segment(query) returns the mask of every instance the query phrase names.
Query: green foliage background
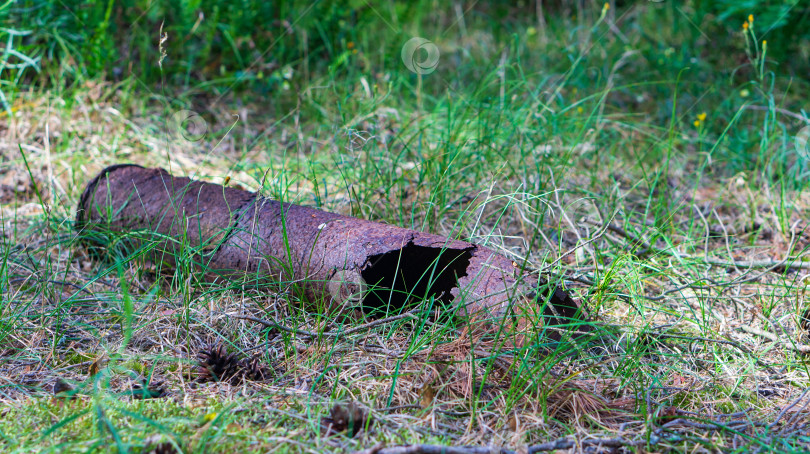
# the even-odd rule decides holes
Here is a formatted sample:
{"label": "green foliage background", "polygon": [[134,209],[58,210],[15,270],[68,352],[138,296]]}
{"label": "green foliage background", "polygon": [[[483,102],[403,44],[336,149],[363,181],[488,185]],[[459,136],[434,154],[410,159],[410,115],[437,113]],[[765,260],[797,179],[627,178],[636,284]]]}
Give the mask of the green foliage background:
{"label": "green foliage background", "polygon": [[[607,96],[602,114],[639,114],[664,130],[677,121],[690,125],[696,109],[708,112],[701,140],[712,147],[712,163],[706,171],[726,173],[763,169],[768,180],[790,173],[789,181],[802,182],[808,170],[802,162],[766,150],[778,134],[773,118],[747,117],[753,124],[724,135],[747,103],[805,113],[802,97],[810,64],[810,6],[801,0],[689,1],[612,1],[609,13],[615,30],[600,22],[601,2],[545,2],[542,22],[535,1],[481,2],[325,0],[277,2],[246,0],[179,1],[155,0],[64,2],[60,0],[10,0],[1,6],[3,58],[0,62],[0,107],[9,112],[15,92],[40,88],[66,89],[93,79],[125,83],[136,93],[160,94],[192,103],[198,111],[224,96],[242,103],[263,102],[266,115],[285,113],[298,106],[304,93],[313,102],[304,104],[308,118],[323,125],[347,124],[349,112],[369,111],[352,92],[357,83],[366,83],[374,93],[420,93],[416,96],[376,97],[398,109],[439,112],[452,103],[467,102],[478,109],[476,119],[490,129],[526,115],[521,109],[538,109],[534,100],[563,76],[566,89],[579,89],[575,98],[558,91],[549,101],[568,108],[592,111]],[[404,43],[413,36],[427,37],[441,49],[441,62],[434,77],[419,78],[402,64],[400,52]],[[485,107],[502,96],[497,69],[503,54],[510,55],[504,69],[506,78],[521,83],[510,87],[512,109],[493,110]],[[544,130],[529,132],[537,144],[571,128],[568,119],[555,115]],[[641,162],[660,162],[670,143],[661,142],[633,158]],[[755,16],[754,40],[744,38],[741,27],[750,14]],[[788,141],[795,131],[783,130],[779,140]],[[312,88],[329,86],[330,94],[315,93]],[[763,40],[770,42],[766,53],[760,52]],[[599,93],[609,85],[609,94]]]}
{"label": "green foliage background", "polygon": [[[36,83],[65,83],[103,75],[116,79],[133,76],[149,87],[161,83],[213,92],[238,80],[238,90],[265,93],[274,90],[279,81],[272,69],[286,65],[303,66],[315,73],[336,65],[351,42],[366,44],[375,50],[375,61],[369,63],[376,68],[397,64],[401,42],[413,32],[441,26],[445,17],[453,16],[451,3],[432,0],[405,2],[380,2],[324,0],[276,2],[253,0],[129,0],[86,0],[68,3],[58,0],[7,1],[0,12],[6,51],[14,50],[38,63],[25,70],[59,68],[63,71],[41,70],[39,78],[29,72],[25,77]],[[702,37],[708,36],[722,48],[733,45],[730,40],[749,14],[756,13],[756,25],[764,38],[780,45],[771,49],[773,57],[784,62],[791,73],[799,74],[808,68],[807,58],[787,58],[803,51],[799,44],[810,39],[810,8],[796,0],[700,0],[683,2],[665,1],[650,9],[650,1],[619,2],[618,9],[645,5],[644,11],[629,18],[648,35],[650,51],[667,43],[654,24],[671,20],[676,33],[668,36],[684,49],[693,48]],[[499,24],[497,36],[508,43],[508,36],[534,20],[535,2],[462,2],[474,19]],[[577,14],[570,1],[546,4],[551,28],[564,25],[557,16]],[[161,70],[156,61],[161,25],[168,38],[164,46],[167,55]],[[588,1],[586,14],[599,14],[599,4]],[[47,80],[52,73],[64,76],[64,80]],[[706,57],[722,60],[721,51]],[[5,54],[7,63],[15,60],[15,55]]]}

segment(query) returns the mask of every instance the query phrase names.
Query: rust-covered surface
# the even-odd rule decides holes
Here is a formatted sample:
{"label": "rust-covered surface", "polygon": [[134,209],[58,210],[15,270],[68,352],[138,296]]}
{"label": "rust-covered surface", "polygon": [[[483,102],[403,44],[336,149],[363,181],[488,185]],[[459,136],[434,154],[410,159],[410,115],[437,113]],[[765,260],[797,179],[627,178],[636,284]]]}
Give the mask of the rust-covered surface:
{"label": "rust-covered surface", "polygon": [[108,167],[90,182],[82,195],[77,211],[76,226],[86,241],[105,248],[94,233],[142,231],[152,235],[152,255],[173,266],[180,247],[191,251],[196,263],[206,269],[206,279],[243,279],[249,282],[297,282],[307,300],[330,310],[361,302],[368,307],[403,306],[409,299],[432,296],[441,302],[460,306],[460,313],[477,317],[536,312],[548,300],[543,313],[556,325],[580,317],[577,303],[560,289],[545,289],[545,283],[521,271],[518,264],[486,247],[430,234],[276,201],[245,191],[173,176],[162,169],[147,169],[133,164]]}

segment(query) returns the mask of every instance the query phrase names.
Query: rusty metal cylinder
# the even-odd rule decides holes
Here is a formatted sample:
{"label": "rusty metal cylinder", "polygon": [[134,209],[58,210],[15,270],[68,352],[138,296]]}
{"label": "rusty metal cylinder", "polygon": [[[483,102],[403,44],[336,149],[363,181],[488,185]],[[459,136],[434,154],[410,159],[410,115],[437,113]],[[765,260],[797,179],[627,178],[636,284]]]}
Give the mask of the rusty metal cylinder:
{"label": "rusty metal cylinder", "polygon": [[529,312],[552,319],[551,323],[562,323],[580,316],[578,304],[559,288],[550,288],[535,276],[523,272],[518,264],[486,247],[431,234],[276,201],[247,191],[170,175],[163,169],[117,164],[106,169],[88,183],[77,208],[76,227],[83,241],[91,247],[108,247],[110,235],[128,235],[131,247],[147,246],[149,257],[171,267],[177,266],[179,257],[190,258],[206,281],[225,280],[259,284],[286,283],[298,287],[304,299],[327,311],[360,305],[379,308],[402,305],[410,300],[428,297],[456,307],[464,315],[492,316],[509,314],[516,304],[531,306]]}

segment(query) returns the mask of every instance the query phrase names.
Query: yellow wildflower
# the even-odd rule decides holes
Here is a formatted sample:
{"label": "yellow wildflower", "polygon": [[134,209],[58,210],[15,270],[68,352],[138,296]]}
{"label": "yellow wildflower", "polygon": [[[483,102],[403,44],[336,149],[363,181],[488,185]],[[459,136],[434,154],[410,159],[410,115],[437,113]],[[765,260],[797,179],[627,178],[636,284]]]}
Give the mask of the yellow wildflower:
{"label": "yellow wildflower", "polygon": [[744,22],[743,24],[743,28],[744,30],[748,30],[749,27],[749,23],[748,22]]}
{"label": "yellow wildflower", "polygon": [[753,14],[749,14],[748,18],[748,22],[751,24],[755,23],[754,22],[754,18]]}
{"label": "yellow wildflower", "polygon": [[694,127],[696,127],[696,128],[700,127],[701,123],[699,120],[695,120],[693,123]]}
{"label": "yellow wildflower", "polygon": [[704,112],[701,113],[697,115],[697,119],[701,122],[705,121],[707,114]]}

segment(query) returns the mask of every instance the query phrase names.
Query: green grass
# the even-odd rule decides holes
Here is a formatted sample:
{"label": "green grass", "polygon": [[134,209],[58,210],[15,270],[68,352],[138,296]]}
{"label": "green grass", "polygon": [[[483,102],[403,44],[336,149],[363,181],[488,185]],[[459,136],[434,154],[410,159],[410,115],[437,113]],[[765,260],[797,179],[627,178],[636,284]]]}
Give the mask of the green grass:
{"label": "green grass", "polygon": [[[798,149],[794,138],[808,123],[803,93],[807,93],[807,7],[752,1],[746,10],[728,2],[596,4],[545,5],[542,26],[534,3],[510,7],[477,3],[292,2],[277,9],[251,2],[168,7],[163,2],[91,2],[75,8],[55,2],[24,1],[1,4],[0,91],[4,118],[0,128],[0,400],[0,448],[5,452],[138,452],[158,440],[172,440],[185,452],[349,451],[397,444],[500,445],[512,449],[564,437],[622,437],[639,449],[653,450],[796,451],[807,450],[807,358],[795,350],[809,340],[803,324],[807,272],[808,152]],[[563,284],[594,313],[594,335],[555,344],[543,338],[521,349],[493,348],[466,334],[463,318],[428,318],[433,301],[416,301],[415,316],[334,337],[367,321],[325,315],[299,299],[295,282],[277,282],[269,290],[201,282],[187,238],[178,238],[180,265],[171,270],[149,260],[155,246],[138,233],[120,237],[102,258],[82,248],[73,229],[74,211],[84,184],[106,165],[131,162],[253,190],[276,199],[485,244]],[[273,379],[241,386],[193,383],[198,348],[215,341],[259,359],[273,368]],[[370,408],[374,424],[358,437],[322,436],[318,425],[334,403],[353,401]],[[399,51],[414,35],[432,40],[441,52],[435,72],[419,76],[405,67]],[[168,397],[136,401],[131,386],[149,380],[162,382]],[[51,389],[58,378],[82,386],[77,399],[56,398]],[[266,329],[235,314],[270,319],[284,329]],[[740,24],[753,13],[756,38],[743,36]],[[90,378],[89,367],[100,358],[101,373]],[[184,123],[183,109],[200,115]],[[159,45],[160,22],[169,39]]]}

